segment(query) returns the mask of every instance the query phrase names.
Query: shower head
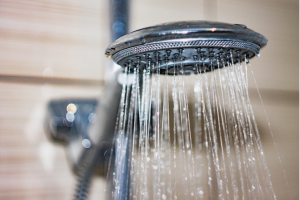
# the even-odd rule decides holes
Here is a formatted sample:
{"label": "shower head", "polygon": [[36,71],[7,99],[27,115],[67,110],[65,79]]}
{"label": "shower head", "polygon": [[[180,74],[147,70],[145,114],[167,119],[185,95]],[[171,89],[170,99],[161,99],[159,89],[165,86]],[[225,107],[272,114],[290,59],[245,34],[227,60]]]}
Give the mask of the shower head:
{"label": "shower head", "polygon": [[182,22],[176,22],[166,23],[137,30],[130,33],[118,39],[108,46],[105,53],[107,57],[112,58],[115,62],[123,67],[129,67],[130,72],[136,67],[141,67],[152,66],[152,70],[159,71],[163,75],[168,68],[168,74],[186,74],[197,73],[196,63],[201,67],[197,70],[206,71],[210,71],[216,68],[225,66],[231,63],[241,62],[259,55],[259,50],[267,44],[267,39],[262,35],[248,28],[244,25],[204,21],[186,21]]}

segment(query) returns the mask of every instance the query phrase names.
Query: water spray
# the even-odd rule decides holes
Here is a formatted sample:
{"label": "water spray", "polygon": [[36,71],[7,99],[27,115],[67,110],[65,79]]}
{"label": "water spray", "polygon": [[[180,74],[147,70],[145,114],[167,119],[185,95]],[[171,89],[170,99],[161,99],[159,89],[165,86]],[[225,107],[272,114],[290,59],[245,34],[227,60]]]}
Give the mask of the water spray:
{"label": "water spray", "polygon": [[[128,80],[128,74],[133,74],[134,80],[132,85],[124,83],[120,102],[118,122],[116,126],[114,151],[115,159],[112,179],[114,184],[111,195],[112,199],[221,199],[276,199],[263,151],[259,133],[248,93],[248,86],[247,69],[250,59],[260,55],[260,51],[267,43],[267,39],[262,35],[249,29],[245,25],[203,21],[186,21],[167,23],[141,29],[130,33],[114,41],[105,51],[106,56],[114,60],[118,64],[124,68],[124,80]],[[187,80],[197,77],[194,86],[194,108],[189,108]],[[173,94],[169,102],[169,90]],[[190,127],[193,120],[194,127]],[[209,77],[207,72],[211,72]]]}

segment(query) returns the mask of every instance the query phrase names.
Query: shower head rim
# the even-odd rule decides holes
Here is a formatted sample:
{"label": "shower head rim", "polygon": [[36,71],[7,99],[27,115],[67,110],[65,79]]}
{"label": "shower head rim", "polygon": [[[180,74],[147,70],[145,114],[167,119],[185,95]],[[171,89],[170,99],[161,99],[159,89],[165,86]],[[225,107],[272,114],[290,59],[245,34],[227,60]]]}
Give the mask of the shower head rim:
{"label": "shower head rim", "polygon": [[260,48],[259,46],[253,43],[249,42],[242,41],[236,40],[227,40],[209,39],[209,40],[201,38],[202,39],[196,38],[187,38],[185,39],[171,40],[159,42],[155,42],[137,46],[132,47],[124,49],[116,53],[112,56],[112,58],[115,62],[119,64],[119,61],[127,57],[130,57],[135,55],[158,51],[171,49],[190,48],[206,48],[210,47],[219,48],[224,48],[229,49],[233,48],[244,49],[252,51],[255,55],[259,54]]}
{"label": "shower head rim", "polygon": [[[127,67],[131,74],[136,67],[145,69],[150,67],[160,73],[165,74],[175,73],[178,74],[186,74],[197,73],[196,63],[207,69],[202,69],[207,72],[219,68],[243,62],[259,55],[259,50],[267,44],[267,39],[262,35],[248,28],[244,25],[238,24],[230,24],[217,22],[199,21],[187,21],[183,22],[173,22],[145,28],[132,32],[122,37],[115,41],[107,48],[105,53],[107,57],[112,58],[115,62],[123,67]],[[175,71],[171,72],[174,67],[179,65],[183,67],[183,72]]]}
{"label": "shower head rim", "polygon": [[107,47],[105,54],[109,57],[111,57],[118,52],[135,46],[144,45],[155,42],[162,42],[170,40],[193,38],[203,39],[210,40],[214,39],[217,40],[237,40],[254,43],[262,48],[266,45],[268,40],[262,35],[248,28],[244,25],[238,24],[232,24],[220,22],[200,21],[183,21],[181,22],[176,22],[166,23],[154,26],[148,27],[134,31],[122,37],[115,41]]}

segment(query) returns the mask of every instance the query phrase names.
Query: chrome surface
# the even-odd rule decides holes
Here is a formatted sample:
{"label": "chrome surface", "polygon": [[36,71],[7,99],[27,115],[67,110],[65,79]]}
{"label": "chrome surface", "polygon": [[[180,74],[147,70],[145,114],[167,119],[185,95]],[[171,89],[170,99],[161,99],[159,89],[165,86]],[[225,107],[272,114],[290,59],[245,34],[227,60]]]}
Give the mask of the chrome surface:
{"label": "chrome surface", "polygon": [[196,60],[203,66],[207,66],[208,70],[212,70],[217,67],[217,61],[225,60],[225,67],[227,64],[226,60],[236,63],[236,62],[245,60],[245,56],[249,59],[259,54],[260,49],[267,44],[267,39],[262,35],[247,28],[245,25],[203,21],[188,21],[184,22],[173,22],[145,28],[132,32],[122,37],[115,41],[107,48],[105,53],[108,57],[112,58],[115,62],[124,67],[129,65],[133,68],[138,64],[142,67],[150,62],[160,63],[161,72],[162,74],[167,67],[172,71],[176,64],[184,64],[185,73],[195,73],[194,64]]}

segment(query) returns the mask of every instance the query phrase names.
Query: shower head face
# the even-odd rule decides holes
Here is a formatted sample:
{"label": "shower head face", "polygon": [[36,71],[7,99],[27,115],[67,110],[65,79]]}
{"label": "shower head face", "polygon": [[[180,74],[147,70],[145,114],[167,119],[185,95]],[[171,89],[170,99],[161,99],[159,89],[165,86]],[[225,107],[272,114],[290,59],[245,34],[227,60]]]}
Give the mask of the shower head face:
{"label": "shower head face", "polygon": [[[210,71],[216,68],[222,67],[232,63],[243,62],[245,58],[250,59],[259,54],[260,49],[267,44],[267,39],[262,35],[247,28],[245,25],[203,21],[187,21],[185,22],[175,22],[162,24],[141,29],[130,33],[113,42],[106,50],[105,54],[123,67],[129,66],[130,71],[136,67],[154,66],[151,69],[157,71],[158,67],[160,73],[164,74],[167,69],[169,74],[186,74],[197,73],[197,70],[206,71]],[[196,67],[195,62],[199,67]]]}

